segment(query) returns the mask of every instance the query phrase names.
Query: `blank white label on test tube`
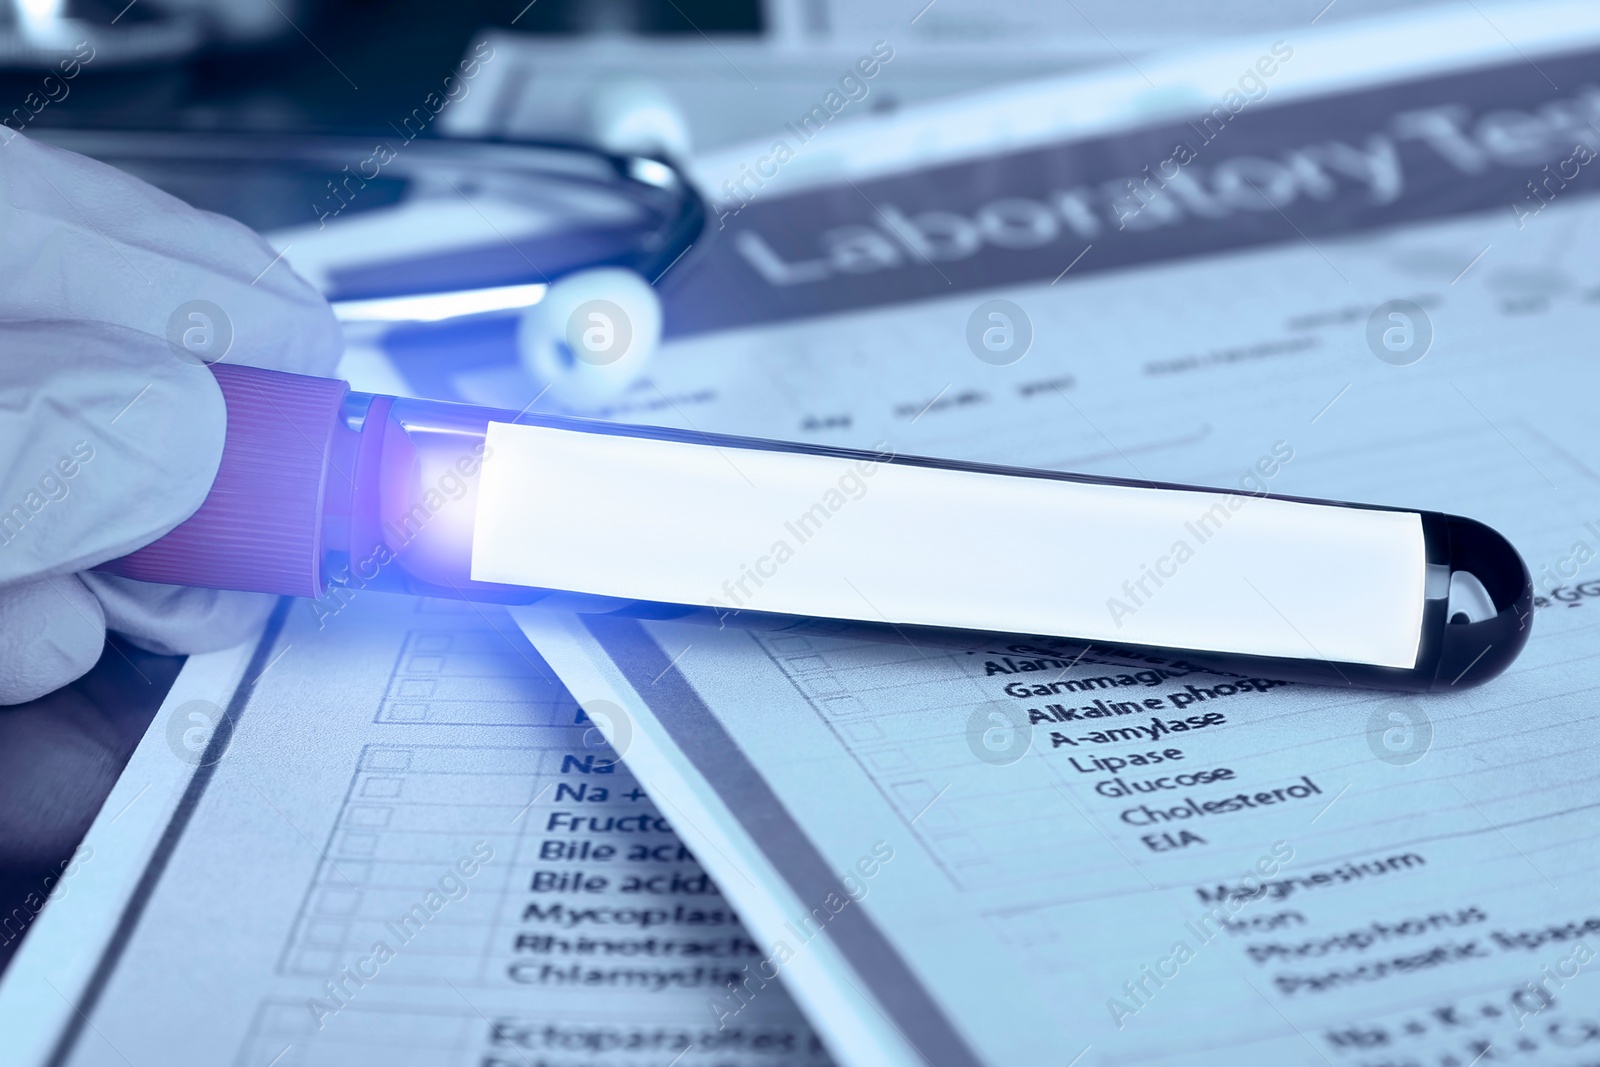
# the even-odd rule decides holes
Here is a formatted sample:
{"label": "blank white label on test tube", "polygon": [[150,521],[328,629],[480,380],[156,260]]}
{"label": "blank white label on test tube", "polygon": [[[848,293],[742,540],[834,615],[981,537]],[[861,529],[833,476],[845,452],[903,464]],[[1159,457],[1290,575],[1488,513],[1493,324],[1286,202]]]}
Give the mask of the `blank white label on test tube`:
{"label": "blank white label on test tube", "polygon": [[476,516],[471,570],[473,580],[567,590],[605,596],[866,621],[968,628],[1222,652],[1411,668],[1418,653],[1424,596],[1425,548],[1420,515],[1211,493],[1091,484],[884,462],[675,442],[511,424],[490,424]]}

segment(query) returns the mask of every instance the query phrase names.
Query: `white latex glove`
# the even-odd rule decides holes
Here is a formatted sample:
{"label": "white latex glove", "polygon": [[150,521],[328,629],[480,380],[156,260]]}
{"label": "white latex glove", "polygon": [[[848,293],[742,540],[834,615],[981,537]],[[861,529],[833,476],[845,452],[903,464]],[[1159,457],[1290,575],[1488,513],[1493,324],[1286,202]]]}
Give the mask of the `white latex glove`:
{"label": "white latex glove", "polygon": [[[180,344],[187,329],[191,348],[232,336],[225,361],[313,374],[330,374],[342,348],[342,334],[325,301],[246,226],[190,206],[109,166],[0,130],[0,448],[7,460],[0,474],[0,705],[30,700],[75,679],[97,662],[108,627],[153,652],[188,653],[224,648],[245,638],[271,608],[271,596],[160,586],[84,571],[154,541],[192,514],[205,498],[220,460],[226,420],[222,396],[209,370]],[[168,338],[175,311],[199,299],[224,312],[208,336],[204,320],[180,315]]]}

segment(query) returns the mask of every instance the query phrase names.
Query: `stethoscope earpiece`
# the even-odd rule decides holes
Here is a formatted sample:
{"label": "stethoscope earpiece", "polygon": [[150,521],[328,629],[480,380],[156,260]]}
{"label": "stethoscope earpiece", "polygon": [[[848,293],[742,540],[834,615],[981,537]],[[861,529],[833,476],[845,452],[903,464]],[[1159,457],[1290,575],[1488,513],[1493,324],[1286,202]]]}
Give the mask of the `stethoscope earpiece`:
{"label": "stethoscope earpiece", "polygon": [[606,150],[618,154],[687,159],[693,149],[688,119],[669,94],[656,83],[642,79],[626,79],[601,86],[589,100],[589,132],[595,143]]}
{"label": "stethoscope earpiece", "polygon": [[517,347],[522,364],[547,390],[546,396],[556,404],[583,409],[614,399],[636,381],[661,341],[662,309],[656,292],[639,274],[623,268],[603,267],[579,271],[553,281],[542,299],[522,312],[517,332]]}

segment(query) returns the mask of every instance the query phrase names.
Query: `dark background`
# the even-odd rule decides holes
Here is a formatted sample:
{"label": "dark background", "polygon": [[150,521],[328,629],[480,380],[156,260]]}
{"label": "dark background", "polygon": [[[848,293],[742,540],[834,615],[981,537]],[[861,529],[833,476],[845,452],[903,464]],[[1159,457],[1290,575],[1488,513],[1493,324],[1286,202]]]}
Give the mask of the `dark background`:
{"label": "dark background", "polygon": [[[97,58],[74,83],[70,106],[45,108],[36,121],[41,125],[75,125],[108,128],[174,128],[368,133],[388,131],[387,116],[407,112],[456,65],[474,32],[494,26],[553,36],[609,31],[674,35],[760,34],[762,29],[758,0],[533,0],[451,0],[347,0],[325,3],[274,0],[285,15],[280,35],[253,45],[213,46],[187,62],[137,70],[110,70]],[[19,98],[38,86],[39,71],[0,74],[0,99]],[[127,0],[94,5],[107,22]],[[137,3],[123,16],[123,22],[139,19],[145,6]]]}

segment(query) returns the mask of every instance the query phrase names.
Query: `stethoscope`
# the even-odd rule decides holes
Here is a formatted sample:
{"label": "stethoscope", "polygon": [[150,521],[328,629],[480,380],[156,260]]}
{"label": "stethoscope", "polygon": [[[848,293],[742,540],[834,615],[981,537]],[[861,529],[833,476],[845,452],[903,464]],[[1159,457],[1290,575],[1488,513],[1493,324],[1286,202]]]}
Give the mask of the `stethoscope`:
{"label": "stethoscope", "polygon": [[445,338],[453,326],[509,325],[520,362],[554,402],[580,410],[618,395],[637,381],[661,340],[662,312],[657,290],[682,264],[706,229],[706,203],[679,169],[666,159],[615,153],[577,144],[448,140],[407,136],[409,127],[367,137],[52,130],[37,137],[123,169],[194,205],[235,218],[263,234],[293,268],[323,291],[351,338],[372,339],[423,329]]}

